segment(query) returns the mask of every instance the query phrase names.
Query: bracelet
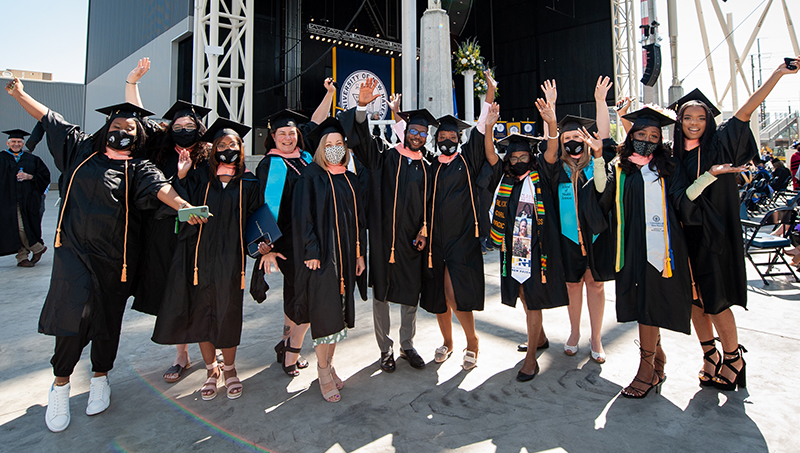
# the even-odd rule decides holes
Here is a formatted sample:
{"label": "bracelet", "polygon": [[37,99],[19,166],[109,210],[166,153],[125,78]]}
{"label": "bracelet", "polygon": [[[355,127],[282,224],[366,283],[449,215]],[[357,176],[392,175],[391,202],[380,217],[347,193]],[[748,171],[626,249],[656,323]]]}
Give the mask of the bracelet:
{"label": "bracelet", "polygon": [[547,135],[546,138],[549,140],[553,140],[558,139],[558,135],[554,136],[550,137],[552,136]]}
{"label": "bracelet", "polygon": [[189,203],[184,201],[184,202],[180,207],[179,209],[184,209],[187,205],[188,207]]}
{"label": "bracelet", "polygon": [[367,106],[363,106],[363,108],[361,105],[357,105],[356,108],[357,111],[367,111]]}
{"label": "bracelet", "polygon": [[126,84],[137,85],[140,83],[138,82],[130,82],[126,80]]}

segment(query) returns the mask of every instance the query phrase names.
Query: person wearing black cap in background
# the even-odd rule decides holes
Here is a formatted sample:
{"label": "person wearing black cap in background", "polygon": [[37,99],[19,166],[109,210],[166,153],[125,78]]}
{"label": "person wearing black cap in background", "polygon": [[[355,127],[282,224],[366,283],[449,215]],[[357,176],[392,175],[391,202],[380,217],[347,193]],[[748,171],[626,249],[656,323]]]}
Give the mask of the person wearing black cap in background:
{"label": "person wearing black cap in background", "polygon": [[435,149],[441,153],[431,164],[431,202],[428,208],[428,233],[429,243],[420,306],[429,312],[435,313],[443,338],[443,345],[435,350],[435,363],[443,363],[453,352],[452,318],[454,313],[464,331],[467,342],[462,366],[466,371],[476,367],[479,348],[479,339],[476,333],[473,311],[481,311],[484,307],[484,273],[479,231],[477,189],[475,181],[489,154],[490,159],[495,157],[494,147],[487,149],[485,145],[486,120],[494,100],[495,83],[487,70],[488,90],[477,125],[472,130],[468,141],[461,146],[462,132],[471,126],[449,114],[437,119],[439,125],[435,134]]}
{"label": "person wearing black cap in background", "polygon": [[313,342],[317,358],[317,368],[321,393],[327,402],[336,402],[340,400],[339,390],[345,386],[333,368],[333,357],[336,344],[347,337],[347,329],[355,328],[355,307],[354,292],[357,277],[364,276],[366,245],[366,218],[361,196],[358,176],[348,170],[348,162],[351,158],[345,139],[345,132],[338,120],[329,117],[308,136],[310,142],[318,143],[312,162],[294,188],[293,204],[294,254],[296,258],[295,295],[286,314],[298,325],[310,323]]}
{"label": "person wearing black cap in background", "polygon": [[0,256],[16,254],[17,267],[33,267],[47,250],[43,243],[40,214],[42,203],[42,197],[50,183],[50,172],[42,160],[31,153],[23,152],[24,139],[29,133],[19,129],[2,131],[9,136],[6,143],[8,148],[0,152],[0,201]]}
{"label": "person wearing black cap in background", "polygon": [[[259,250],[265,258],[258,262],[259,269],[269,275],[274,267],[280,270],[283,276],[284,323],[282,339],[274,347],[278,360],[286,374],[293,377],[299,375],[298,369],[306,369],[310,364],[299,355],[305,334],[309,328],[308,324],[297,325],[286,314],[287,307],[294,297],[295,284],[294,280],[295,266],[293,249],[292,210],[293,189],[305,169],[311,163],[312,158],[304,139],[316,126],[324,121],[330,111],[335,90],[333,78],[328,78],[323,82],[327,93],[313,114],[310,123],[307,117],[288,109],[277,112],[267,118],[269,132],[265,139],[266,154],[258,164],[256,172],[264,199],[264,203],[268,205],[283,236],[269,246],[261,243]],[[260,297],[265,297],[262,290]]]}
{"label": "person wearing black cap in background", "polygon": [[60,191],[62,199],[57,226],[50,288],[39,321],[39,333],[56,336],[54,354],[51,360],[56,382],[51,386],[45,419],[48,428],[55,432],[66,430],[70,420],[69,401],[69,379],[84,347],[91,341],[93,371],[86,414],[97,415],[109,407],[111,391],[107,375],[116,358],[124,309],[132,288],[127,274],[136,275],[138,261],[136,251],[140,243],[141,210],[163,203],[175,209],[191,206],[179,196],[153,164],[144,158],[145,134],[141,119],[153,113],[128,103],[97,109],[108,117],[104,126],[93,135],[84,134],[78,126],[67,123],[61,115],[48,109],[25,92],[22,82],[16,79],[6,85],[6,91],[35,119],[42,122],[50,152],[63,176]]}
{"label": "person wearing black cap in background", "polygon": [[[783,62],[738,110],[733,117],[717,128],[714,119],[720,112],[697,88],[670,106],[678,112],[674,135],[673,151],[689,181],[703,182],[711,185],[695,198],[704,215],[703,226],[685,226],[694,280],[700,296],[692,308],[692,321],[704,354],[703,368],[699,373],[700,384],[704,386],[712,385],[724,391],[746,386],[745,363],[740,353],[745,349],[740,346],[732,306],[747,307],[747,282],[741,224],[739,213],[739,198],[736,174],[744,170],[744,166],[758,155],[758,146],[749,125],[752,114],[765,99],[783,75],[798,73],[798,69],[790,70]],[[714,328],[722,344],[723,357],[716,348]],[[716,169],[726,165],[730,170],[716,178]]]}
{"label": "person wearing black cap in background", "polygon": [[[611,228],[616,236],[615,271],[617,321],[622,322],[637,321],[639,326],[640,356],[639,369],[631,384],[622,391],[623,397],[644,398],[655,387],[657,393],[666,378],[664,371],[666,356],[660,343],[660,327],[690,335],[692,286],[687,247],[681,225],[700,225],[699,212],[688,194],[704,188],[699,184],[688,189],[685,176],[662,141],[662,128],[673,123],[673,119],[655,106],[647,106],[625,116],[632,126],[624,143],[617,148],[618,154],[607,170],[607,183],[600,201],[602,212],[612,212]],[[613,146],[608,139],[604,146]]]}
{"label": "person wearing black cap in background", "polygon": [[[605,188],[605,160],[602,154],[602,140],[610,138],[610,122],[606,100],[607,93],[612,84],[609,78],[600,76],[597,81],[595,90],[596,120],[568,115],[559,122],[559,150],[558,201],[561,229],[561,243],[570,303],[568,309],[571,330],[570,335],[564,346],[565,353],[571,357],[578,353],[584,285],[587,293],[587,306],[591,325],[590,358],[599,363],[604,363],[606,359],[601,337],[605,301],[604,282],[614,279],[614,249],[613,236],[608,227],[607,216],[603,216],[597,208],[596,200]],[[597,124],[597,132],[594,139],[587,131]],[[608,162],[614,157],[607,156]]]}
{"label": "person wearing black cap in background", "polygon": [[[210,111],[210,109],[179,100],[161,117],[170,123],[156,123],[148,118],[144,123],[147,134],[146,151],[148,159],[156,165],[168,179],[174,181],[176,176],[185,177],[189,169],[207,166],[210,144],[198,140],[207,130],[202,120]],[[134,310],[157,316],[177,241],[176,214],[153,210],[143,211],[142,238],[144,246],[140,250],[140,260],[147,266],[141,266],[133,281]],[[138,88],[139,81],[150,68],[149,58],[142,58],[126,78],[125,97],[127,102],[143,107]],[[164,380],[168,383],[177,382],[190,364],[187,344],[179,344],[173,365],[164,373]],[[183,165],[183,175],[178,175],[180,162],[190,160],[191,165]]]}
{"label": "person wearing black cap in background", "polygon": [[[552,103],[538,98],[535,103],[543,121],[555,135],[547,137],[547,146],[545,152],[535,152],[534,148],[542,139],[513,133],[497,143],[506,150],[502,161],[496,156],[488,160],[496,172],[493,187],[499,186],[493,210],[491,237],[496,247],[501,248],[501,302],[514,308],[519,298],[525,311],[528,342],[525,358],[516,378],[520,382],[531,381],[539,371],[536,354],[542,333],[542,309],[568,305],[568,300],[561,254],[558,224],[558,216],[554,201],[557,182],[558,142],[556,118]],[[493,127],[497,119],[491,114],[486,128]],[[491,136],[487,134],[487,148],[492,148]]]}
{"label": "person wearing black cap in background", "polygon": [[370,172],[370,187],[368,210],[370,267],[370,278],[373,289],[373,319],[376,338],[381,353],[380,368],[386,372],[393,372],[396,366],[393,351],[393,342],[389,335],[391,322],[388,302],[401,304],[400,357],[407,359],[413,368],[424,368],[425,362],[413,347],[416,324],[416,313],[422,287],[423,271],[426,261],[425,248],[427,244],[427,204],[430,194],[428,190],[428,163],[424,160],[422,151],[427,139],[429,126],[436,126],[436,121],[426,109],[399,113],[400,94],[393,95],[388,107],[396,114],[407,119],[407,128],[397,135],[404,137],[403,143],[389,149],[382,140],[371,137],[367,120],[366,106],[380,95],[374,93],[378,81],[369,77],[359,89],[358,107],[341,113],[339,118],[346,130],[353,130],[353,134],[348,136],[349,145],[358,159]]}
{"label": "person wearing black cap in background", "polygon": [[[207,369],[207,379],[201,390],[201,398],[207,401],[216,397],[218,384],[223,375],[228,399],[235,399],[241,396],[243,388],[235,369],[236,349],[241,340],[243,299],[245,285],[245,244],[243,240],[248,217],[263,205],[263,196],[256,177],[245,169],[243,137],[250,131],[250,127],[220,117],[199,140],[213,144],[208,165],[191,170],[182,178],[185,170],[192,165],[189,159],[181,159],[178,169],[178,188],[193,204],[207,206],[211,217],[191,221],[181,225],[177,244],[154,328],[153,341],[160,344],[177,344],[198,343]],[[223,350],[224,365],[221,373],[216,358],[216,348]]]}

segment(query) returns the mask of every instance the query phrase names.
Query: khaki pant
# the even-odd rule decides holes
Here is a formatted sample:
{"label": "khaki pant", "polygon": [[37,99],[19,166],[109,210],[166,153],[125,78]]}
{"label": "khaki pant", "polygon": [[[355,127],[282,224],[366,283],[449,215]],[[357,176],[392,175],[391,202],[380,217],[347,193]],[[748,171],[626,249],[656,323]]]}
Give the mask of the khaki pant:
{"label": "khaki pant", "polygon": [[17,213],[19,232],[22,246],[16,255],[16,258],[18,263],[28,259],[31,252],[35,254],[37,253],[41,253],[45,246],[40,241],[30,246],[25,232],[23,220],[19,205],[17,205]]}

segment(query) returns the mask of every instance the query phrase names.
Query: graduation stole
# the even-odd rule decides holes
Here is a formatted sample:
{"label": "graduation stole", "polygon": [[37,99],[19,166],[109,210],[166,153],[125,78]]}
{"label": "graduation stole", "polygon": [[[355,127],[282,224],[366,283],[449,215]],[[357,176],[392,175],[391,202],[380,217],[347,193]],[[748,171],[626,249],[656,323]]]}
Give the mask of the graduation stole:
{"label": "graduation stole", "polygon": [[[270,166],[264,192],[264,199],[270,210],[274,218],[277,220],[283,193],[285,186],[285,182],[288,169],[290,168],[300,176],[301,172],[285,158],[278,155],[269,155],[270,161]],[[300,151],[300,157],[305,166],[309,164],[312,160],[311,155],[305,151]]]}
{"label": "graduation stole", "polygon": [[[580,245],[583,256],[586,256],[586,252],[580,225],[578,219],[577,187],[572,182],[572,169],[564,162],[563,167],[570,181],[569,183],[559,183],[559,208],[561,223],[561,231],[563,235],[574,243]],[[582,171],[588,180],[593,179],[593,158],[591,158],[588,164]],[[592,243],[596,240],[599,235],[593,235]]]}

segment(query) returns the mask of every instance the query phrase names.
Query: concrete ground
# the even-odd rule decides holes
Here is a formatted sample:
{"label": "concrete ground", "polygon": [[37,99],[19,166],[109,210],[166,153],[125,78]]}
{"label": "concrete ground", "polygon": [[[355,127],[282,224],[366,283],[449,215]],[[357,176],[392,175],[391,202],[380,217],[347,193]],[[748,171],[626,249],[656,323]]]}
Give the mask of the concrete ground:
{"label": "concrete ground", "polygon": [[[92,418],[85,415],[91,367],[87,348],[73,375],[71,396],[72,422],[65,432],[54,434],[45,427],[44,416],[52,373],[49,363],[54,339],[37,333],[37,319],[47,291],[53,254],[51,249],[34,269],[17,268],[13,256],[0,258],[0,347],[3,359],[0,363],[0,451],[221,451],[322,452],[549,452],[797,451],[796,428],[791,427],[800,413],[800,400],[792,390],[800,386],[795,360],[800,344],[798,304],[800,284],[780,280],[766,286],[750,272],[749,311],[735,309],[741,342],[747,347],[747,389],[727,393],[698,386],[696,375],[703,357],[696,338],[665,331],[662,342],[668,357],[663,393],[640,400],[621,398],[618,392],[630,383],[638,364],[635,324],[618,324],[615,319],[613,284],[607,284],[603,339],[609,361],[600,366],[589,359],[589,322],[584,310],[579,354],[568,358],[562,349],[570,330],[566,307],[544,311],[544,325],[552,346],[539,354],[541,374],[528,384],[514,380],[523,356],[515,346],[526,338],[523,309],[500,305],[498,255],[486,255],[486,310],[475,315],[481,342],[479,366],[468,373],[460,368],[465,339],[457,324],[454,329],[456,353],[441,366],[432,362],[434,349],[442,343],[435,316],[419,311],[415,345],[429,365],[418,371],[400,359],[393,374],[382,373],[378,366],[379,352],[372,332],[371,302],[358,302],[356,326],[337,349],[335,364],[345,383],[341,402],[334,404],[323,401],[316,378],[314,354],[307,337],[303,352],[312,366],[293,379],[283,373],[272,349],[280,337],[283,322],[280,275],[271,275],[269,299],[260,306],[246,295],[243,333],[236,364],[245,389],[239,400],[228,400],[223,393],[211,402],[201,401],[199,390],[206,377],[197,345],[189,346],[194,365],[180,382],[169,385],[161,377],[172,362],[175,349],[150,342],[155,318],[130,310],[126,312],[117,364],[110,374],[113,393],[110,409]],[[55,194],[50,195],[44,221],[45,239],[51,243],[56,221]],[[392,320],[399,320],[399,309],[393,307]]]}

